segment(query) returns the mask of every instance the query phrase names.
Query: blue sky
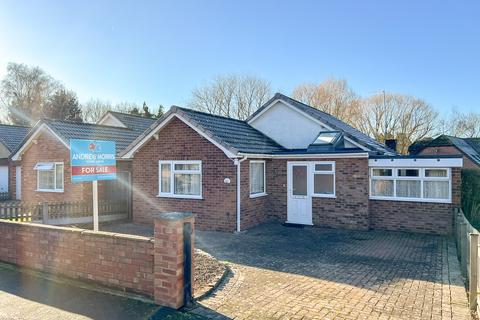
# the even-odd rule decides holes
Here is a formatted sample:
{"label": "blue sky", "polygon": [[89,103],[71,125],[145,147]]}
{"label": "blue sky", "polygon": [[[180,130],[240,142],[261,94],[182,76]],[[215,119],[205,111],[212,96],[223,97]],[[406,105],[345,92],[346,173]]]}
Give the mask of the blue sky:
{"label": "blue sky", "polygon": [[444,114],[455,107],[463,111],[480,111],[480,2],[438,1],[231,1],[21,1],[1,0],[0,5],[0,78],[5,72],[6,63],[12,61],[38,65],[78,93],[81,102],[95,96],[113,102],[130,101],[152,105],[184,105],[188,102],[191,90],[219,74],[252,74],[269,80],[274,91],[290,94],[295,86],[303,82],[320,82],[331,76],[346,79],[356,91],[365,96],[384,90],[421,96]]}

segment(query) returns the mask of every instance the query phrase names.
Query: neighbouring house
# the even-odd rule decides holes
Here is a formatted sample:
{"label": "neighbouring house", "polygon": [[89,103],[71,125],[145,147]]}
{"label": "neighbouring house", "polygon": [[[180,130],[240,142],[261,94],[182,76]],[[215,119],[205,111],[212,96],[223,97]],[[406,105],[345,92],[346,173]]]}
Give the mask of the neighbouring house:
{"label": "neighbouring house", "polygon": [[27,134],[31,127],[12,125],[0,124],[0,194],[4,194],[7,196],[2,196],[2,199],[9,198],[10,189],[9,182],[9,167],[10,163],[9,158],[11,154],[19,145]]}
{"label": "neighbouring house", "polygon": [[446,135],[441,135],[434,139],[426,139],[417,141],[409,147],[409,153],[413,155],[459,155],[463,156],[463,164],[465,169],[480,169],[480,138],[463,138]]}
{"label": "neighbouring house", "polygon": [[[26,203],[55,202],[91,202],[92,196],[92,183],[72,183],[70,168],[70,139],[86,139],[115,141],[117,154],[121,152],[156,120],[130,115],[113,112],[109,112],[96,124],[44,119],[37,122],[13,153],[11,157],[10,180],[14,197]],[[117,159],[117,180],[99,182],[99,200],[125,200],[130,195],[130,173],[131,161],[121,159]]]}
{"label": "neighbouring house", "polygon": [[382,229],[443,234],[451,233],[453,220],[453,207],[458,205],[460,200],[460,169],[463,163],[461,155],[439,156],[435,155],[403,156],[332,116],[281,94],[277,94],[244,122],[174,106],[120,153],[121,158],[132,163],[133,222],[152,223],[154,212],[187,211],[196,214],[196,225],[203,230],[241,231],[271,218],[276,218],[287,223],[351,229]]}

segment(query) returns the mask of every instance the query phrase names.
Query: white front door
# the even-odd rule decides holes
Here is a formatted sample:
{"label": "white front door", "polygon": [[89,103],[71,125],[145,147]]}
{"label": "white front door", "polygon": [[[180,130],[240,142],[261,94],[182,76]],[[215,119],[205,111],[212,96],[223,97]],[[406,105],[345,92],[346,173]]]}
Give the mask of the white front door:
{"label": "white front door", "polygon": [[16,198],[17,200],[21,200],[21,183],[22,179],[21,178],[22,173],[21,166],[16,166]]}
{"label": "white front door", "polygon": [[9,177],[8,176],[8,166],[0,166],[0,193],[6,193],[9,191],[8,188]]}
{"label": "white front door", "polygon": [[287,223],[302,224],[312,225],[312,203],[311,192],[309,189],[311,184],[310,181],[309,167],[308,163],[302,162],[288,162],[287,167],[287,210]]}

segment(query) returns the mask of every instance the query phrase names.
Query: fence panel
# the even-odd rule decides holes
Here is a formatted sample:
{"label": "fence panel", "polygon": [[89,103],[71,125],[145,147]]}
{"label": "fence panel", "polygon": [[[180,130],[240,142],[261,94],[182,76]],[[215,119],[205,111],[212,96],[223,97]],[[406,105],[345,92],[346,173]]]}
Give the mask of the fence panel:
{"label": "fence panel", "polygon": [[[28,204],[18,201],[0,202],[0,219],[4,219],[12,221],[25,222],[41,222],[49,224],[65,224],[88,223],[93,214],[92,205],[84,202],[62,202],[50,203]],[[127,218],[128,214],[127,206],[124,202],[102,201],[99,205],[99,215],[104,217],[104,221],[123,219]]]}
{"label": "fence panel", "polygon": [[468,280],[469,302],[471,310],[476,310],[478,306],[478,294],[477,294],[479,285],[478,281],[479,265],[478,251],[479,243],[479,233],[469,222],[466,218],[461,209],[456,209],[455,216],[455,232],[454,232],[457,248],[457,253],[460,263],[462,273]]}

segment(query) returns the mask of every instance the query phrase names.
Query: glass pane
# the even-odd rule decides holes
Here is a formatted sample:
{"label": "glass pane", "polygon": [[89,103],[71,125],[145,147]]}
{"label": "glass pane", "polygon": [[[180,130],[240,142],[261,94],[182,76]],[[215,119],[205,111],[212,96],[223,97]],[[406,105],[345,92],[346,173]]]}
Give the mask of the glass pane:
{"label": "glass pane", "polygon": [[198,164],[179,163],[178,163],[176,164],[175,165],[175,170],[200,170],[200,165]]}
{"label": "glass pane", "polygon": [[333,167],[332,164],[315,164],[315,171],[330,171],[334,170],[331,168]]}
{"label": "glass pane", "polygon": [[447,177],[447,170],[443,169],[426,169],[425,172],[425,176],[428,177]]}
{"label": "glass pane", "polygon": [[403,177],[418,177],[419,175],[419,170],[417,169],[398,169],[398,176]]}
{"label": "glass pane", "polygon": [[250,170],[250,193],[253,194],[264,193],[264,163],[251,163]]}
{"label": "glass pane", "polygon": [[424,181],[424,196],[425,198],[436,199],[448,199],[449,197],[449,182],[447,181]]}
{"label": "glass pane", "polygon": [[170,193],[171,191],[171,185],[170,187],[171,181],[171,165],[169,164],[161,164],[161,192],[164,193]]}
{"label": "glass pane", "polygon": [[293,166],[292,179],[292,183],[293,189],[292,191],[293,195],[306,196],[307,194],[307,166]]}
{"label": "glass pane", "polygon": [[396,189],[397,197],[418,198],[422,197],[421,196],[421,182],[418,180],[397,180],[396,183]]}
{"label": "glass pane", "polygon": [[200,195],[200,174],[174,174],[174,193],[177,195]]}
{"label": "glass pane", "polygon": [[52,190],[54,189],[54,181],[55,183],[54,175],[54,171],[52,170],[50,171],[38,171],[39,186],[39,189],[43,189]]}
{"label": "glass pane", "polygon": [[56,189],[63,190],[63,179],[64,175],[63,168],[64,167],[63,164],[56,164],[55,166],[56,174],[55,172],[56,185]]}
{"label": "glass pane", "polygon": [[393,196],[394,194],[394,181],[392,180],[372,180],[371,183],[371,192],[373,196]]}
{"label": "glass pane", "polygon": [[328,144],[332,143],[335,139],[340,133],[338,132],[324,132],[320,133],[316,140],[315,140],[313,144]]}
{"label": "glass pane", "polygon": [[315,174],[314,177],[314,193],[317,194],[334,194],[334,175],[332,174]]}
{"label": "glass pane", "polygon": [[373,176],[392,176],[392,169],[373,169]]}

